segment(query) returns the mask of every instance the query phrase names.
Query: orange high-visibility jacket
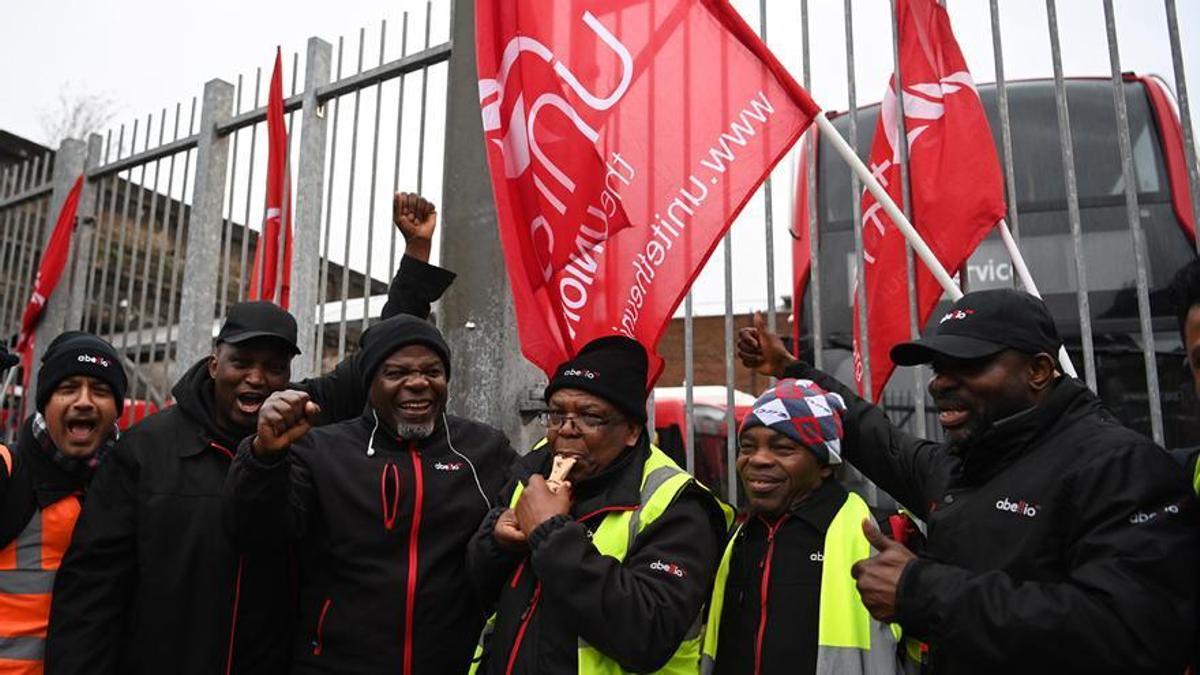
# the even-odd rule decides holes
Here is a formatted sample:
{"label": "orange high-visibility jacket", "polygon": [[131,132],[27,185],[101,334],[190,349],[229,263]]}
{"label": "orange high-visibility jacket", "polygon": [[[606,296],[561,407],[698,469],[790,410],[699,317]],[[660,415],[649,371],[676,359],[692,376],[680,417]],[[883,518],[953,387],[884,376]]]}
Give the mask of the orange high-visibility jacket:
{"label": "orange high-visibility jacket", "polygon": [[[82,506],[77,496],[69,495],[37,511],[19,535],[0,551],[0,672],[15,675],[41,675],[54,578],[70,540]],[[0,443],[0,459],[11,476],[13,468],[13,457],[9,449]]]}

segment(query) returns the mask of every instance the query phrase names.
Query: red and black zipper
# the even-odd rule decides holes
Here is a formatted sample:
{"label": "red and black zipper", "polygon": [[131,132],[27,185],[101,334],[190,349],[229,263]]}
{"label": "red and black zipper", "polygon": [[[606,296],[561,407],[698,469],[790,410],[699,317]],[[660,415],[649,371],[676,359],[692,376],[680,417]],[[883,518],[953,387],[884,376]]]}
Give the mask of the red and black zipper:
{"label": "red and black zipper", "polygon": [[755,652],[754,675],[760,675],[762,666],[762,655],[765,632],[768,614],[768,604],[771,570],[774,548],[775,535],[782,524],[789,518],[791,514],[785,514],[773,524],[759,517],[768,528],[768,544],[762,567],[762,574],[760,584],[760,617],[756,635]]}
{"label": "red and black zipper", "polygon": [[[521,621],[510,652],[505,672],[506,675],[512,675],[516,661],[524,636],[539,603],[541,592],[541,581],[535,583],[533,594],[529,603],[521,617]],[[611,506],[598,509],[576,519],[576,522],[582,523],[598,515],[614,512],[636,510],[638,505],[630,506]],[[510,583],[511,588],[516,588],[519,580],[525,568],[528,557],[519,564]]]}

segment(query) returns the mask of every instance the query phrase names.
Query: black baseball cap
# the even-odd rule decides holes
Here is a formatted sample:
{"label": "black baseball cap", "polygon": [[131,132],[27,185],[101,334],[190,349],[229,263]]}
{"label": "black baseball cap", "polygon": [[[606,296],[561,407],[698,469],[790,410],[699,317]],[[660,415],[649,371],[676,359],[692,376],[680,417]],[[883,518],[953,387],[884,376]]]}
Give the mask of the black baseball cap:
{"label": "black baseball cap", "polygon": [[274,303],[263,301],[250,301],[235,304],[229,307],[226,318],[216,338],[216,343],[239,344],[256,338],[269,337],[278,339],[286,344],[293,356],[302,353],[297,345],[297,322],[291,314]]}
{"label": "black baseball cap", "polygon": [[1030,294],[1012,289],[993,289],[968,293],[958,300],[942,318],[931,334],[913,341],[898,344],[891,349],[890,356],[897,365],[908,366],[929,363],[939,356],[966,360],[986,357],[1011,348],[1028,354],[1047,353],[1056,357],[1062,343],[1050,313],[1042,300]]}

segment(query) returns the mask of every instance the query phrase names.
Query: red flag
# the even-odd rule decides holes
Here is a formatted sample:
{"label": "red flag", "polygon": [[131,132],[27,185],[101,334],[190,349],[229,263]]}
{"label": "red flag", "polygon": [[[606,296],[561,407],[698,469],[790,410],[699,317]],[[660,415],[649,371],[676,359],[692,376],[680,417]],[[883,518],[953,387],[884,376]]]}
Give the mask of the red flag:
{"label": "red flag", "polygon": [[76,215],[83,185],[84,177],[80,175],[69,192],[62,206],[53,231],[42,257],[29,300],[22,316],[20,332],[16,348],[18,352],[32,352],[34,335],[46,302],[55,290],[69,256],[70,244],[76,225]]}
{"label": "red flag", "polygon": [[[287,162],[288,146],[282,91],[282,68],[281,53],[278,48],[268,94],[267,113],[268,149],[266,203],[266,217],[256,247],[251,276],[248,298],[252,300],[269,300],[287,308],[289,303],[292,241],[291,185]],[[280,251],[280,233],[283,229],[283,252]]]}
{"label": "red flag", "polygon": [[639,340],[652,356],[651,383],[662,369],[654,348],[678,304],[738,212],[819,110],[726,0],[579,0],[549,4],[541,0],[481,0],[477,6],[478,73],[485,137],[503,244],[524,355],[548,373],[588,341],[604,335],[623,334]]}
{"label": "red flag", "polygon": [[815,162],[819,136],[817,129],[813,127],[801,141],[798,159],[797,183],[795,187],[795,200],[791,232],[793,261],[793,352],[799,358],[801,351],[801,347],[803,300],[809,278],[811,266],[811,232],[809,214],[810,199],[816,198],[809,194],[809,156],[813,157]]}
{"label": "red flag", "polygon": [[[1002,175],[989,125],[972,79],[955,40],[946,10],[932,0],[901,0],[896,3],[899,24],[901,72],[904,89],[904,109],[911,188],[913,224],[947,270],[958,269],[997,222],[1005,216]],[[893,344],[910,339],[905,247],[905,240],[870,193],[863,190],[862,214],[872,394],[876,400],[895,367],[888,354]],[[895,83],[893,79],[885,95],[868,165],[897,203],[901,203],[901,180],[898,162]],[[916,262],[918,312],[923,326],[944,292],[920,261]],[[860,392],[863,388],[863,370],[858,338],[857,293],[855,297],[855,375]]]}

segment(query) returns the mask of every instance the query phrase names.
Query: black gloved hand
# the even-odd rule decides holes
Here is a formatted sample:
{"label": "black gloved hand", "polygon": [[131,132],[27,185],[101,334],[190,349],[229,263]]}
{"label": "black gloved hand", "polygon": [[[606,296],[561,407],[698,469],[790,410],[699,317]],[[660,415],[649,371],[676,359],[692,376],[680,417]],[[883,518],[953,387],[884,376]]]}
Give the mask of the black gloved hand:
{"label": "black gloved hand", "polygon": [[4,345],[0,343],[0,372],[17,365],[20,363],[20,358],[16,355],[9,353]]}

